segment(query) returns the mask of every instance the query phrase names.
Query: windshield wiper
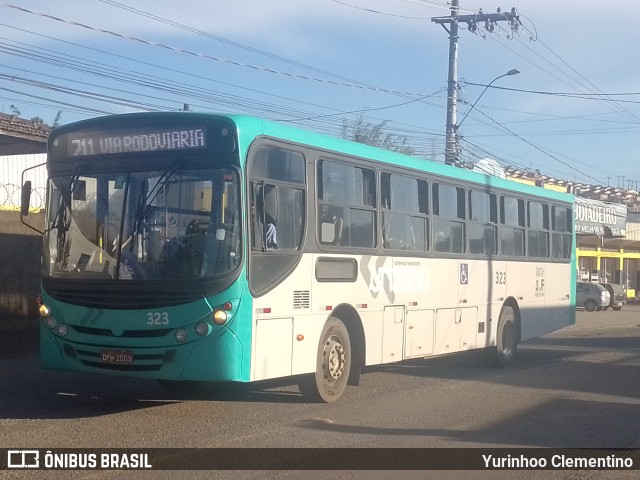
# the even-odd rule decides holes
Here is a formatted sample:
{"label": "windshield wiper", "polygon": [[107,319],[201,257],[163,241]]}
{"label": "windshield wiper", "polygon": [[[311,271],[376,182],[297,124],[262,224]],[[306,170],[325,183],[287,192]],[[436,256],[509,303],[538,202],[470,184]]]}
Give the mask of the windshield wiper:
{"label": "windshield wiper", "polygon": [[153,206],[151,205],[166,185],[170,179],[180,166],[180,162],[175,160],[169,167],[159,178],[158,181],[150,191],[145,196],[145,188],[140,189],[139,200],[136,209],[136,213],[133,221],[133,225],[130,239],[131,243],[130,247],[130,251],[133,252],[135,245],[135,238],[140,231],[143,221],[148,217],[152,210]]}
{"label": "windshield wiper", "polygon": [[69,193],[67,199],[63,189],[57,189],[60,193],[60,200],[56,213],[48,227],[47,232],[55,228],[59,228],[59,235],[68,230],[71,222],[71,214],[67,220],[66,215],[67,206],[70,212],[71,209],[71,200],[81,174],[85,164],[80,164],[75,169],[69,188]]}

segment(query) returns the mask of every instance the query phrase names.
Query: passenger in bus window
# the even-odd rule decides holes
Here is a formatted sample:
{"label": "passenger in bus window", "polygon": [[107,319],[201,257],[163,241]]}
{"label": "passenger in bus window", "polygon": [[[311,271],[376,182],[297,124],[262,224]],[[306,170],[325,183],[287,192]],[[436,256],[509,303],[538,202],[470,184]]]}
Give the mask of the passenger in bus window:
{"label": "passenger in bus window", "polygon": [[277,244],[276,227],[273,222],[267,222],[265,229],[265,244],[266,248],[272,250],[277,248]]}
{"label": "passenger in bus window", "polygon": [[260,239],[262,251],[271,251],[277,249],[277,242],[276,227],[278,208],[277,188],[273,185],[266,184],[257,186],[256,193],[256,198],[255,203],[252,209],[255,216],[254,224]]}

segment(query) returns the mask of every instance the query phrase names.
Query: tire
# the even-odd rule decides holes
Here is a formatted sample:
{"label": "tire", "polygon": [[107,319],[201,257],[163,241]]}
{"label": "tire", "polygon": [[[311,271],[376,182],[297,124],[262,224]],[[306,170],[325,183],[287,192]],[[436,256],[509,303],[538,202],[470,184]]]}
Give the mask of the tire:
{"label": "tire", "polygon": [[301,379],[298,384],[300,392],[307,401],[318,403],[329,403],[338,400],[344,393],[350,373],[352,356],[349,335],[344,323],[336,317],[329,317],[322,332],[318,346],[316,372]]}
{"label": "tire", "polygon": [[622,308],[621,304],[620,306],[614,306],[611,308],[615,311],[620,311]]}
{"label": "tire", "polygon": [[597,303],[592,299],[587,299],[589,300],[585,301],[584,307],[586,311],[591,312],[595,311],[597,308]]}
{"label": "tire", "polygon": [[517,321],[513,307],[509,306],[503,306],[500,314],[496,336],[495,361],[496,366],[503,368],[513,365],[517,357],[518,335]]}

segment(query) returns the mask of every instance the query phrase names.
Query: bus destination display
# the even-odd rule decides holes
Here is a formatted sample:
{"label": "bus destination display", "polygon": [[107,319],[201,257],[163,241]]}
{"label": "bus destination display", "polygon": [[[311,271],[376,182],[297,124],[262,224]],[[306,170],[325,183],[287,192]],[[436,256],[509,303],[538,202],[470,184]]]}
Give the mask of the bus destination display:
{"label": "bus destination display", "polygon": [[[113,154],[135,152],[202,149],[206,148],[206,137],[204,128],[194,128],[181,130],[159,130],[145,129],[133,131],[105,131],[77,132],[68,134],[66,141],[67,147],[67,156],[83,156]],[[60,138],[53,141],[55,147],[59,146]]]}

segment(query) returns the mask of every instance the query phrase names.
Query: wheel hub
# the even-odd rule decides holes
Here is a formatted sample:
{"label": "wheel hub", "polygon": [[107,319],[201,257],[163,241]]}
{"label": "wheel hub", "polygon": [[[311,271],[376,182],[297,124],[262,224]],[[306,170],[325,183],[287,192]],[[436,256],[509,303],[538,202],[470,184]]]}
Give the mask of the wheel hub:
{"label": "wheel hub", "polygon": [[345,351],[338,338],[333,336],[328,339],[324,346],[323,353],[324,376],[327,383],[332,384],[336,382],[343,374],[345,366]]}

